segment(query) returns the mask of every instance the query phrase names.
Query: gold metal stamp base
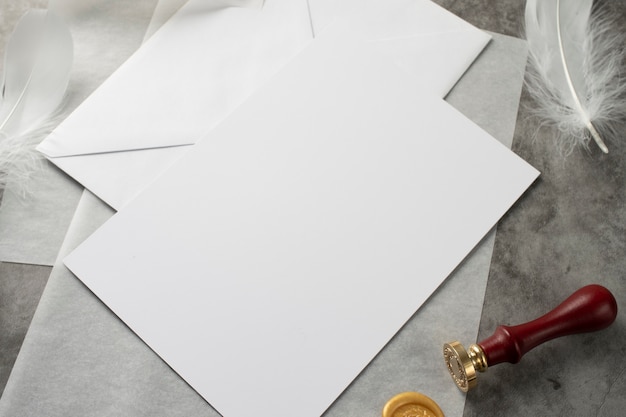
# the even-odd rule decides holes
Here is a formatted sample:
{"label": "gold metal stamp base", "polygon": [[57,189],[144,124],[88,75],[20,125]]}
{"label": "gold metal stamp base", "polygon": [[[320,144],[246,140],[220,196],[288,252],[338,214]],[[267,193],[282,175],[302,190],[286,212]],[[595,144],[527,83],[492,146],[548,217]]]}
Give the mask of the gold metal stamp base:
{"label": "gold metal stamp base", "polygon": [[459,342],[455,341],[450,343],[444,344],[443,351],[444,359],[448,370],[453,380],[461,391],[466,392],[475,387],[477,383],[477,371],[483,372],[488,368],[487,360],[481,347],[475,344],[471,344],[468,352]]}

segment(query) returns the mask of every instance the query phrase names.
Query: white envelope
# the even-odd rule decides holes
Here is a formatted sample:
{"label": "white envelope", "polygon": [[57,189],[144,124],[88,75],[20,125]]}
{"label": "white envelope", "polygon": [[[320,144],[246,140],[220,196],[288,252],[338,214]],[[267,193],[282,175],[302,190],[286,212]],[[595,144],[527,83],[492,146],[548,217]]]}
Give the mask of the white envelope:
{"label": "white envelope", "polygon": [[538,172],[435,95],[424,93],[419,82],[373,52],[371,44],[329,35],[327,31],[206,136],[198,144],[65,259],[66,266],[223,416],[319,417],[460,262],[536,177]]}
{"label": "white envelope", "polygon": [[266,0],[263,8],[214,8],[205,0],[191,0],[90,97],[39,145],[38,149],[55,164],[114,208],[119,209],[185,152],[187,147],[217,124],[305,46],[312,38],[312,24],[321,29],[338,16],[349,15],[345,24],[368,39],[377,41],[388,56],[423,81],[424,88],[432,89],[442,96],[449,90],[489,41],[489,36],[427,0],[385,0],[347,1],[311,0],[311,16],[306,0]]}

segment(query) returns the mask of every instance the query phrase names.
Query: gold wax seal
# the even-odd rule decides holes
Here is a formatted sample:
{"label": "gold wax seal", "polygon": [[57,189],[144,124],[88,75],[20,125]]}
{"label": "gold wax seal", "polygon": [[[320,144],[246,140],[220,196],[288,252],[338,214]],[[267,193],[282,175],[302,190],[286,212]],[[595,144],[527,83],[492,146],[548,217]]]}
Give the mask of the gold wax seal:
{"label": "gold wax seal", "polygon": [[388,401],[383,408],[382,417],[444,417],[444,415],[437,403],[430,398],[420,393],[414,392],[405,392],[395,396]]}

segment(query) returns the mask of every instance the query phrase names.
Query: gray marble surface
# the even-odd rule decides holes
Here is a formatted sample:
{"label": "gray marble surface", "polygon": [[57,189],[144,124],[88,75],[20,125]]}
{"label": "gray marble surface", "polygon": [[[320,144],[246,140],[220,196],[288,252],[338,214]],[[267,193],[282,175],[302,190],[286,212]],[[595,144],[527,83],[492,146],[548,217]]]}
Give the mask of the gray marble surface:
{"label": "gray marble surface", "polygon": [[[619,307],[616,323],[601,332],[571,336],[552,341],[531,351],[517,365],[501,364],[482,375],[477,389],[468,395],[464,416],[523,416],[531,409],[535,415],[600,416],[622,416],[626,405],[626,209],[626,185],[624,175],[626,148],[623,143],[612,142],[608,156],[595,149],[575,152],[564,160],[556,153],[551,132],[540,132],[533,141],[536,128],[534,121],[519,116],[513,149],[542,171],[542,176],[499,224],[486,293],[479,334],[479,340],[489,336],[498,324],[515,325],[536,318],[554,307],[576,289],[591,283],[601,284],[613,292]],[[532,99],[523,94],[522,106],[532,106]],[[626,125],[621,125],[620,132],[626,132]]]}
{"label": "gray marble surface", "polygon": [[[451,383],[444,385],[439,354],[440,343],[458,338],[466,345],[475,342],[476,327],[484,294],[485,298],[478,340],[490,335],[498,324],[518,324],[544,313],[580,286],[594,282],[605,285],[614,292],[620,306],[626,299],[625,261],[626,257],[624,162],[624,144],[610,143],[611,153],[603,156],[595,149],[577,152],[564,160],[553,145],[551,132],[541,132],[535,137],[537,122],[527,118],[525,108],[533,101],[523,93],[512,148],[542,172],[542,177],[501,221],[496,232],[487,237],[472,257],[483,260],[466,262],[443,286],[329,411],[328,416],[373,415],[371,404],[382,402],[397,391],[419,390],[437,399],[448,416],[580,415],[618,416],[626,406],[626,320],[621,310],[614,325],[600,333],[572,336],[538,347],[516,365],[502,364],[479,376],[479,386],[465,397]],[[178,415],[216,415],[193,391],[90,295],[75,279],[60,269],[49,278],[57,284],[47,288],[39,310],[38,330],[25,348],[32,356],[22,355],[19,376],[12,375],[11,402],[0,400],[0,415],[154,415],[176,408]],[[0,354],[0,382],[6,380],[40,296],[51,268],[3,262],[0,266]],[[512,0],[493,2],[482,0],[435,0],[477,27],[514,36],[520,36],[523,2]],[[0,0],[0,37],[5,40],[9,23],[27,4]],[[473,299],[465,305],[458,305],[455,314],[466,315],[469,321],[458,320],[444,308],[437,306],[437,299],[463,298],[459,294]],[[111,214],[97,204],[82,222],[96,224]],[[71,335],[86,333],[91,337],[67,340],[57,337],[59,328]],[[413,323],[421,319],[435,323],[427,334]],[[606,2],[624,17],[626,2]],[[485,291],[484,281],[475,281],[492,259]],[[75,379],[77,374],[91,371],[93,378]],[[116,378],[110,370],[119,369],[124,378]],[[106,355],[94,361],[94,352]],[[43,327],[44,323],[56,323],[56,327]],[[423,358],[416,354],[420,349],[425,352]],[[88,310],[94,315],[79,315]]]}
{"label": "gray marble surface", "polygon": [[[492,334],[498,324],[515,325],[534,319],[551,309],[578,288],[591,283],[602,284],[613,292],[620,309],[615,324],[601,332],[572,336],[552,341],[531,351],[517,365],[501,364],[480,375],[477,388],[468,394],[464,416],[620,416],[626,408],[626,260],[626,145],[623,141],[626,124],[618,125],[618,136],[611,141],[609,155],[604,155],[593,144],[589,150],[577,150],[566,158],[562,157],[554,142],[554,132],[547,130],[537,131],[538,121],[527,117],[528,111],[535,104],[524,90],[514,136],[513,150],[542,172],[541,177],[518,203],[499,223],[481,320],[478,341]],[[520,17],[524,7],[523,2],[511,1],[498,2],[442,0],[438,2],[477,26],[515,35],[521,33]],[[617,29],[626,27],[626,1],[601,1],[618,19]]]}
{"label": "gray marble surface", "polygon": [[48,267],[27,264],[7,263],[0,263],[0,311],[0,332],[1,336],[0,343],[0,387],[4,388],[12,369],[15,360],[21,348],[25,334],[29,327],[33,313],[38,305],[39,297],[45,287],[50,271]]}

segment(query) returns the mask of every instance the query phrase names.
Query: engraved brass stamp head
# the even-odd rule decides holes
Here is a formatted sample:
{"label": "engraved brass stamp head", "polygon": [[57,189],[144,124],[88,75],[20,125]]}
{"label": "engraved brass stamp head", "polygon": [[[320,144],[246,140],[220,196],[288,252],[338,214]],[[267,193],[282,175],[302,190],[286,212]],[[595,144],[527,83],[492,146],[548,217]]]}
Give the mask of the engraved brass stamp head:
{"label": "engraved brass stamp head", "polygon": [[463,392],[467,392],[477,385],[477,371],[484,372],[487,368],[487,362],[484,354],[480,346],[473,344],[469,347],[469,352],[458,342],[444,343],[443,354],[446,366],[452,378],[456,384]]}

